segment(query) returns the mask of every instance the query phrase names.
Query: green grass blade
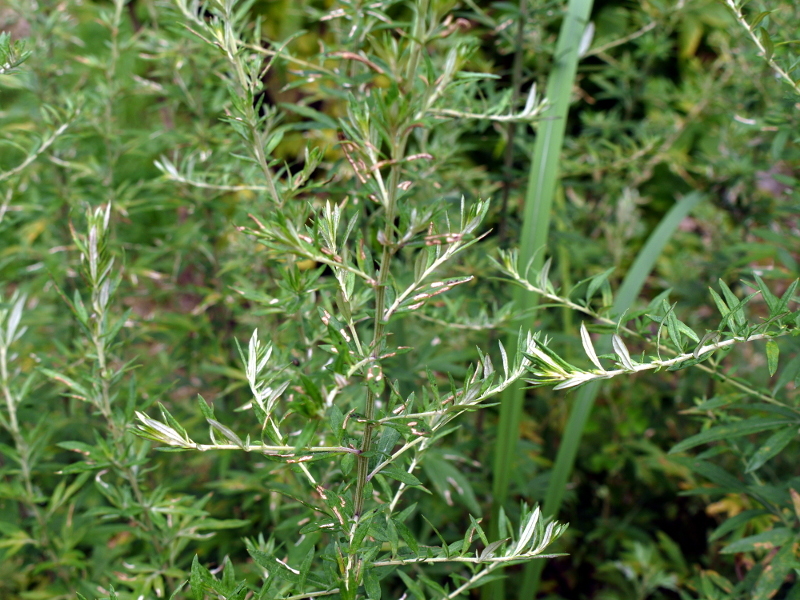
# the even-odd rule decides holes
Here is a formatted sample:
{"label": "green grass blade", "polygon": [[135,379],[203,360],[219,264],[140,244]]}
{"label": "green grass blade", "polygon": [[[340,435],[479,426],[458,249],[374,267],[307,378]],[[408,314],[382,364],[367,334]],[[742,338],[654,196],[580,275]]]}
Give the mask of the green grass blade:
{"label": "green grass blade", "polygon": [[[700,192],[693,192],[682,199],[666,214],[650,236],[624,279],[615,299],[612,309],[613,314],[619,316],[633,305],[664,247],[681,222],[704,197]],[[557,514],[560,508],[565,488],[572,471],[582,435],[591,412],[599,387],[599,382],[595,381],[581,388],[578,392],[568,419],[548,486],[543,511],[548,516]],[[531,561],[526,567],[522,591],[520,598],[533,598],[538,587],[542,566],[540,561]],[[597,352],[601,354],[611,351],[611,336],[606,336],[596,344]]]}
{"label": "green grass blade", "polygon": [[[560,32],[553,65],[548,80],[546,96],[550,104],[543,114],[541,123],[538,128],[526,195],[520,253],[520,265],[524,268],[531,262],[534,271],[538,271],[543,263],[550,222],[552,203],[559,176],[559,165],[570,99],[578,63],[578,46],[587,25],[593,0],[570,0]],[[507,499],[515,450],[518,440],[524,393],[522,385],[514,385],[502,396],[493,471],[493,507],[492,532],[497,535],[497,513]],[[528,308],[537,304],[537,296],[519,289],[515,296],[516,306]],[[485,587],[484,598],[504,598],[504,589],[502,580]],[[513,348],[517,346],[516,334],[511,334],[505,347]],[[532,328],[534,316],[529,315],[523,329]]]}

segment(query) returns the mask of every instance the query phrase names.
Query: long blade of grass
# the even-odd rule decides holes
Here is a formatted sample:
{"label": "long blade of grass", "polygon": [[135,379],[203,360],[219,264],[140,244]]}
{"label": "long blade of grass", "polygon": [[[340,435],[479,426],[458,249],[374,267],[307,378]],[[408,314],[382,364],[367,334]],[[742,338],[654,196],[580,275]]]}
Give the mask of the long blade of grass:
{"label": "long blade of grass", "polygon": [[[570,0],[559,35],[553,65],[548,80],[546,96],[550,104],[542,116],[542,121],[538,128],[526,195],[519,263],[524,267],[530,264],[534,273],[541,269],[550,223],[551,207],[559,176],[559,163],[564,136],[568,109],[579,57],[579,44],[585,30],[592,7],[592,0]],[[498,512],[507,500],[511,474],[519,432],[524,395],[523,386],[519,384],[511,387],[502,396],[493,471],[493,507],[492,530],[497,535]],[[516,306],[528,308],[537,305],[537,296],[520,289],[515,295]],[[504,597],[504,581],[500,580],[484,588],[484,599]],[[517,348],[516,335],[511,333],[505,347]],[[532,329],[534,317],[531,313],[522,329]]]}
{"label": "long blade of grass", "polygon": [[[630,308],[638,296],[658,257],[680,223],[705,196],[699,192],[693,192],[676,203],[664,217],[650,236],[625,277],[612,306],[612,314],[619,316]],[[550,479],[545,499],[543,513],[548,516],[556,515],[560,508],[567,482],[572,472],[578,448],[599,388],[599,382],[595,381],[581,388],[578,392],[568,419]],[[541,571],[540,561],[531,561],[526,567],[520,598],[534,598],[538,588]],[[597,351],[602,354],[611,351],[611,336],[604,336],[597,344]]]}

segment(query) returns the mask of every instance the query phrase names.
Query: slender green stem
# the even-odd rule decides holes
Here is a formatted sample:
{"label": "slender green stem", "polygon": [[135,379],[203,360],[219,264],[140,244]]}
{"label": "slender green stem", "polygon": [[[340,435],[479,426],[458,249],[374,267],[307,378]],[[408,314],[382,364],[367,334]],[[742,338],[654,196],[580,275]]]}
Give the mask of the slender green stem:
{"label": "slender green stem", "polygon": [[[408,133],[401,135],[397,145],[393,150],[388,187],[382,185],[382,179],[379,170],[374,171],[384,195],[384,239],[375,291],[375,311],[371,351],[373,361],[377,363],[383,337],[385,333],[386,288],[389,278],[391,260],[393,255],[395,234],[394,224],[397,208],[397,192],[400,179],[400,159],[404,154],[408,137]],[[357,461],[357,478],[354,507],[354,513],[357,517],[361,515],[363,508],[365,487],[368,481],[369,459],[359,455]],[[368,387],[364,414],[366,421],[361,447],[361,452],[368,452],[371,447],[374,424],[373,424],[377,394]],[[376,161],[377,156],[373,156],[373,165]]]}
{"label": "slender green stem", "polygon": [[[680,223],[705,196],[697,192],[680,199],[665,216],[650,236],[625,277],[612,306],[612,314],[621,315],[629,309],[638,296],[658,257]],[[582,435],[591,412],[599,387],[599,382],[595,381],[586,385],[579,390],[571,409],[547,489],[543,510],[545,515],[550,516],[557,514],[560,507],[567,481],[571,474]],[[526,566],[523,584],[523,598],[533,598],[538,589],[542,566],[535,563]],[[607,337],[599,342],[598,350],[602,354],[612,345]]]}
{"label": "slender green stem", "polygon": [[[34,151],[30,153],[21,163],[14,167],[0,173],[0,181],[3,181],[21,172],[36,160],[40,156],[47,151],[52,144],[65,132],[72,123],[75,115],[74,114],[68,119],[59,125],[48,138],[38,145]],[[3,220],[4,212],[0,212],[0,223]]]}
{"label": "slender green stem", "polygon": [[[51,560],[58,563],[58,556],[53,548],[47,528],[47,520],[41,509],[36,502],[36,493],[33,483],[33,478],[31,462],[31,449],[19,425],[17,413],[18,402],[11,389],[11,382],[8,367],[8,346],[4,343],[0,343],[0,385],[6,405],[9,419],[8,428],[19,456],[20,473],[26,496],[24,503],[27,509],[35,517],[38,527],[38,543],[44,548]],[[8,344],[12,340],[6,340]]]}
{"label": "slender green stem", "polygon": [[767,50],[763,42],[746,21],[739,5],[733,0],[725,0],[727,5],[733,13],[738,22],[747,32],[753,42],[758,48],[767,63],[780,78],[791,86],[797,94],[800,94],[800,83],[793,78],[788,72],[775,62],[771,50]]}
{"label": "slender green stem", "polygon": [[[379,264],[378,278],[375,287],[375,310],[371,351],[373,359],[377,364],[387,322],[386,307],[386,287],[389,281],[390,265],[394,253],[395,229],[394,223],[397,213],[397,197],[402,165],[402,160],[405,155],[410,130],[404,122],[395,133],[398,141],[392,149],[391,162],[388,186],[384,184],[380,171],[378,157],[373,147],[368,147],[374,175],[382,194],[384,211],[383,247]],[[410,43],[406,75],[406,81],[413,81],[423,46],[424,23],[428,10],[428,0],[422,0],[417,10],[413,38]],[[365,489],[369,479],[369,459],[361,455],[357,456],[357,477],[354,502],[354,513],[357,519],[362,514],[365,498]],[[368,387],[365,404],[365,413],[366,423],[360,449],[367,453],[371,447],[374,428],[373,424],[377,394]]]}
{"label": "slender green stem", "polygon": [[[116,450],[115,465],[120,471],[129,485],[138,505],[142,509],[144,530],[152,533],[154,529],[148,506],[140,486],[137,473],[128,463],[128,450],[125,443],[126,429],[119,426],[113,414],[111,403],[111,395],[110,380],[114,375],[108,370],[107,359],[106,337],[104,332],[107,315],[102,313],[94,322],[95,326],[92,337],[92,342],[95,348],[98,372],[101,383],[99,401],[97,405],[106,421]],[[156,551],[161,553],[163,547],[155,535],[151,535],[150,538]],[[100,293],[96,286],[92,291],[94,297]]]}
{"label": "slender green stem", "polygon": [[[655,346],[659,351],[674,355],[678,354],[676,350],[652,340],[641,333],[600,314],[586,306],[580,305],[568,299],[549,292],[520,277],[515,280],[522,286],[555,304],[560,305],[571,311],[576,311],[584,314],[603,324],[613,326],[627,335],[644,341]],[[731,377],[704,363],[698,363],[691,366],[718,378],[723,382],[765,402],[800,413],[800,410],[781,402],[777,399]],[[766,339],[792,333],[788,331],[777,335],[756,335],[747,339],[737,338],[726,340],[726,345],[759,339]],[[667,361],[662,361],[661,366],[667,366],[667,362],[672,363],[693,358],[693,354]],[[711,346],[707,349],[700,349],[698,355],[711,350]],[[722,347],[718,343],[717,348]]]}
{"label": "slender green stem", "polygon": [[[543,118],[538,128],[525,203],[520,255],[523,265],[531,264],[537,272],[543,263],[550,222],[551,206],[559,175],[559,165],[570,99],[578,61],[578,44],[584,32],[592,6],[592,0],[570,0],[557,43],[553,67],[548,80],[546,95],[549,105],[542,114]],[[501,401],[493,474],[493,516],[490,529],[496,536],[498,531],[498,511],[507,502],[516,446],[518,441],[524,394],[523,385],[514,385],[504,394]],[[534,307],[537,302],[536,296],[523,289],[515,294],[515,302],[520,310]],[[483,600],[500,600],[506,595],[502,580],[484,588]],[[522,329],[532,329],[534,317],[532,312]],[[506,347],[516,347],[516,335],[511,334]]]}

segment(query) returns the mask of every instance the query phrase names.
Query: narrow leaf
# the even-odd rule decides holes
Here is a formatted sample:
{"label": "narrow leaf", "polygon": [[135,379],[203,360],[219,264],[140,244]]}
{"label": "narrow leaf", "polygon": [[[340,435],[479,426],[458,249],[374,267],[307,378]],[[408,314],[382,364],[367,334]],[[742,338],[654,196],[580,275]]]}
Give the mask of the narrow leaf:
{"label": "narrow leaf", "polygon": [[794,544],[788,543],[783,545],[776,555],[770,560],[769,564],[761,573],[752,591],[751,600],[770,600],[784,583],[792,568],[796,566],[797,562],[795,556]]}
{"label": "narrow leaf", "polygon": [[730,439],[779,427],[788,424],[786,419],[766,418],[753,418],[737,422],[713,427],[688,438],[677,444],[668,452],[671,454],[682,452],[702,444],[725,439]]}
{"label": "narrow leaf", "polygon": [[767,341],[766,348],[766,353],[769,373],[770,377],[774,376],[778,368],[779,352],[779,346],[775,341],[771,339]]}
{"label": "narrow leaf", "polygon": [[584,350],[591,361],[600,371],[604,371],[603,367],[598,358],[592,343],[590,335],[586,328],[585,324],[582,321],[580,331],[581,337]]}
{"label": "narrow leaf", "polygon": [[780,527],[762,533],[746,537],[731,543],[724,547],[720,552],[724,554],[729,554],[759,550],[767,550],[787,544],[793,537],[793,532],[789,529],[784,527]]}
{"label": "narrow leaf", "polygon": [[612,343],[614,351],[620,359],[621,364],[628,370],[633,370],[634,366],[627,348],[618,334],[614,334],[612,338]]}
{"label": "narrow leaf", "polygon": [[792,426],[774,433],[756,452],[749,460],[745,472],[749,473],[758,469],[762,466],[769,460],[779,454],[798,434],[798,426],[796,424]]}
{"label": "narrow leaf", "polygon": [[767,61],[771,60],[774,53],[774,45],[772,40],[769,34],[765,28],[759,26],[758,31],[758,35],[764,49],[764,57]]}

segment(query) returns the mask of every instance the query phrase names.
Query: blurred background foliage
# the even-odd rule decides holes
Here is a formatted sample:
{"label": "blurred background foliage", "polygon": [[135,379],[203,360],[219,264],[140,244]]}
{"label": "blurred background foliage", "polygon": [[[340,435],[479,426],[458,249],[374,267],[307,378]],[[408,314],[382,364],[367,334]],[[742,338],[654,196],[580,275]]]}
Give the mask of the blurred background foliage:
{"label": "blurred background foliage", "polygon": [[[57,474],[77,459],[60,441],[91,441],[100,418],[37,368],[73,374],[84,368],[91,353],[80,340],[78,324],[58,294],[84,289],[69,223],[81,221],[84,207],[112,202],[112,252],[122,276],[115,313],[126,318],[114,359],[125,370],[117,390],[141,411],[159,401],[188,426],[202,426],[191,407],[199,392],[231,424],[249,397],[234,343],[261,327],[302,371],[305,357],[297,348],[297,322],[282,315],[303,309],[303,296],[328,275],[314,264],[274,261],[239,229],[265,209],[253,164],[226,158],[243,150],[223,120],[232,102],[218,81],[222,58],[178,24],[177,10],[166,0],[132,0],[126,4],[84,0],[5,0],[0,6],[0,26],[33,53],[17,73],[0,74],[0,282],[6,295],[25,292],[28,331],[16,348],[15,374],[30,381],[18,415],[32,444],[29,460],[37,487],[21,490],[15,441],[7,431],[0,434],[0,597],[31,600],[73,597],[74,589],[93,599],[111,586],[156,597],[185,578],[195,552],[208,565],[222,565],[226,555],[241,573],[257,576],[240,539],[271,533],[300,561],[304,547],[295,545],[297,505],[277,492],[293,492],[294,479],[255,456],[159,453],[134,441],[150,494],[164,488],[170,555],[154,557],[123,512],[104,518],[102,481]],[[721,278],[733,285],[755,268],[778,295],[800,274],[798,98],[771,70],[725,4],[710,0],[600,0],[593,7],[594,38],[579,64],[554,211],[551,276],[564,288],[612,267],[611,290],[616,288],[649,234],[679,196],[698,189],[709,196],[681,225],[648,280],[643,304],[670,287],[680,318],[698,331],[710,324],[707,288]],[[754,565],[748,555],[720,555],[709,534],[725,518],[753,508],[745,494],[705,495],[704,482],[666,454],[671,446],[699,430],[698,417],[686,414],[698,400],[716,395],[715,382],[690,371],[678,376],[637,377],[606,382],[583,441],[560,520],[571,523],[561,547],[570,556],[547,562],[540,591],[549,599],[716,597],[698,586],[742,580]],[[488,258],[518,243],[521,211],[535,129],[465,118],[416,141],[434,159],[409,162],[421,207],[431,198],[493,198],[486,240],[454,266],[455,274],[477,277],[423,315],[406,317],[395,339],[415,345],[418,353],[398,358],[394,375],[404,385],[425,380],[425,370],[460,377],[480,346],[514,328],[510,289]],[[531,0],[522,26],[517,2],[438,2],[451,17],[441,43],[457,38],[473,45],[469,71],[494,73],[496,96],[470,99],[489,108],[512,86],[544,88],[563,10],[562,2]],[[274,152],[295,173],[306,167],[306,146],[323,151],[310,176],[317,186],[295,202],[360,201],[345,148],[325,121],[344,115],[347,95],[329,81],[307,81],[296,74],[301,62],[278,61],[264,77],[259,106],[280,110],[282,137]],[[418,475],[434,493],[419,496],[420,510],[445,537],[460,530],[468,512],[488,514],[494,410],[466,415]],[[261,38],[302,61],[322,51],[345,53],[364,44],[358,25],[330,18],[341,5],[370,19],[368,2],[254,0],[243,8],[261,19]],[[539,389],[529,391],[512,478],[512,497],[541,501],[571,396]],[[775,60],[791,63],[800,19],[800,4],[751,1],[744,10],[751,19],[768,9],[760,25],[776,39]],[[538,326],[579,357],[578,318],[554,307],[541,312]],[[747,346],[730,358],[736,375],[767,386],[764,357]],[[796,476],[797,449],[791,445],[769,467],[780,478]],[[206,516],[241,520],[209,537],[191,524]],[[34,527],[30,503],[44,507],[46,522]],[[399,21],[408,18],[409,6],[399,2],[388,10]],[[789,580],[775,598],[797,598],[798,588]],[[511,81],[515,54],[521,55],[521,80]],[[431,527],[418,518],[417,535],[432,539]],[[52,501],[65,478],[70,496]],[[390,83],[373,72],[369,86],[384,87]],[[798,342],[786,340],[783,356],[791,356]],[[718,458],[736,473],[736,456]],[[400,597],[400,588],[387,587],[385,597]],[[758,533],[759,522],[750,522],[745,533]],[[155,573],[147,587],[132,583]]]}

